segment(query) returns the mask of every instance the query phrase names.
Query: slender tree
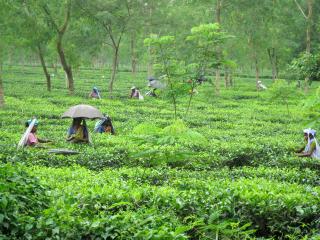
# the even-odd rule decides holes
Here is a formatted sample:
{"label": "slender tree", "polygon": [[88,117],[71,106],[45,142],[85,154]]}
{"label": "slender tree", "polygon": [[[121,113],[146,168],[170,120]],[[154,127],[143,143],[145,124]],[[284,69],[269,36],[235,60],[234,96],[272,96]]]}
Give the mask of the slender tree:
{"label": "slender tree", "polygon": [[[221,13],[223,0],[218,0],[216,1],[215,12],[215,21],[220,27],[221,23]],[[220,71],[220,67],[219,64],[216,68],[215,88],[215,91],[218,96],[220,93],[220,78],[221,80]],[[218,61],[219,62],[220,62],[222,53],[221,47],[219,45],[216,50],[217,54],[216,53]]]}
{"label": "slender tree", "polygon": [[[11,33],[17,41],[14,42],[17,46],[21,45],[30,49],[38,55],[45,76],[46,80],[47,91],[51,91],[51,77],[49,73],[45,59],[45,54],[47,47],[53,36],[50,29],[46,25],[42,18],[40,18],[35,10],[36,9],[31,2],[21,1],[17,1],[10,4],[10,12],[16,16],[19,16],[12,19],[10,30],[12,29]],[[30,31],[31,27],[37,30],[35,31]]]}
{"label": "slender tree", "polygon": [[57,34],[56,43],[56,47],[58,54],[60,58],[60,61],[67,78],[69,93],[72,94],[74,93],[74,81],[73,77],[72,66],[68,63],[63,45],[63,38],[67,30],[69,23],[70,25],[71,16],[72,0],[68,0],[63,8],[64,12],[64,20],[61,26],[60,27],[58,22],[55,18],[53,14],[53,12],[45,2],[43,3],[42,8],[43,12],[47,18],[49,24]]}
{"label": "slender tree", "polygon": [[276,52],[275,41],[275,32],[273,29],[275,29],[276,21],[277,20],[275,15],[276,15],[275,11],[277,6],[277,0],[273,0],[272,3],[272,17],[271,24],[270,28],[272,29],[271,31],[271,46],[267,48],[267,51],[270,63],[272,70],[272,78],[273,82],[277,79],[278,71],[278,67],[277,69],[278,64],[278,60]]}
{"label": "slender tree", "polygon": [[87,1],[78,1],[79,5],[82,10],[87,16],[95,21],[101,28],[107,36],[105,43],[112,48],[113,52],[111,77],[110,79],[108,88],[109,92],[109,97],[112,98],[113,94],[113,89],[119,62],[120,45],[122,41],[124,33],[125,33],[130,16],[129,12],[131,7],[129,1],[125,0],[117,0],[108,2],[108,1],[93,0],[89,2]]}
{"label": "slender tree", "polygon": [[[4,50],[8,47],[7,45],[8,41],[7,37],[1,37],[0,40],[0,108],[4,106],[5,104],[4,94],[3,81],[2,74],[3,70],[3,66]],[[6,36],[8,27],[6,22],[4,21],[7,17],[10,18],[10,15],[8,15],[8,10],[9,4],[3,0],[0,0],[0,22],[3,24],[0,24],[0,35],[2,36]]]}
{"label": "slender tree", "polygon": [[37,48],[39,57],[43,71],[46,78],[47,88],[48,91],[51,91],[51,77],[49,73],[48,69],[46,65],[46,62],[45,62],[43,50],[40,44],[38,44]]}
{"label": "slender tree", "polygon": [[136,10],[138,9],[136,6],[140,7],[142,6],[139,6],[139,2],[138,2],[134,5],[136,5],[134,9],[133,4],[132,5],[126,4],[127,9],[129,18],[132,20],[128,22],[128,27],[130,38],[129,36],[130,40],[131,66],[131,71],[133,75],[134,77],[137,71],[137,46],[137,32],[139,31],[138,27],[139,27],[138,21],[139,23],[139,12]]}
{"label": "slender tree", "polygon": [[5,103],[4,98],[3,82],[2,79],[2,61],[0,58],[0,107],[3,107]]}
{"label": "slender tree", "polygon": [[[311,54],[311,41],[312,35],[311,37],[312,27],[313,8],[314,1],[313,3],[313,0],[305,0],[306,2],[307,7],[307,11],[303,10],[302,6],[299,4],[297,0],[294,0],[297,6],[297,7],[300,11],[306,22],[306,54],[309,55]],[[304,83],[305,91],[309,90],[308,89],[309,81],[310,81],[309,77],[306,77],[305,80],[305,85]]]}

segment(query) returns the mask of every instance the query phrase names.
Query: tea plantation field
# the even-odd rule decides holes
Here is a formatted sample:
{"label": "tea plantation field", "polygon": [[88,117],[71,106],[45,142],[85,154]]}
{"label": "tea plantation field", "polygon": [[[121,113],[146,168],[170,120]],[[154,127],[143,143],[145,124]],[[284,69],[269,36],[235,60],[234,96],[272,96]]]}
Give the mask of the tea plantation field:
{"label": "tea plantation field", "polygon": [[[116,83],[114,99],[107,98],[107,77],[109,73],[101,70],[81,69],[75,75],[75,96],[70,96],[65,88],[64,74],[60,71],[53,79],[53,92],[47,93],[41,69],[37,67],[6,67],[4,69],[4,84],[6,105],[0,112],[0,239],[209,239],[320,239],[320,160],[294,157],[293,151],[303,145],[302,129],[307,126],[302,114],[303,94],[289,98],[289,114],[285,105],[271,101],[268,92],[256,92],[254,78],[235,78],[235,88],[223,89],[220,96],[214,96],[214,88],[209,82],[199,86],[190,113],[186,115],[187,97],[179,99],[178,112],[179,120],[173,121],[173,108],[168,99],[161,97],[157,99],[147,97],[142,101],[128,99],[131,86],[141,87],[143,93],[147,91],[145,73],[138,74],[134,77],[128,72],[120,72]],[[67,108],[80,103],[91,104],[112,117],[116,132],[116,136],[92,135],[93,145],[74,145],[65,142],[65,136],[71,120],[59,118]],[[43,149],[31,148],[17,151],[16,146],[24,130],[24,122],[34,116],[39,119],[38,136],[54,141]],[[48,149],[65,148],[80,151],[78,155],[68,156],[48,154]],[[86,98],[94,85],[102,90],[102,100],[93,100]],[[309,94],[313,94],[318,85],[313,84]],[[93,129],[95,121],[88,121],[89,129]],[[268,87],[272,80],[263,80]]]}

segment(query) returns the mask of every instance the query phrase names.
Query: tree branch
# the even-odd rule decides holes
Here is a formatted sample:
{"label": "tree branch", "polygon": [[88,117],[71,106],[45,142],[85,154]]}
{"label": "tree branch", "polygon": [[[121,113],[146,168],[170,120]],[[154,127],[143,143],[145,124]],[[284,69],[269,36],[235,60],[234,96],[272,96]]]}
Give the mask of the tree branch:
{"label": "tree branch", "polygon": [[305,19],[309,19],[308,18],[300,5],[297,1],[298,0],[294,0],[298,8],[301,12]]}
{"label": "tree branch", "polygon": [[112,32],[112,30],[111,26],[104,22],[102,22],[103,27],[105,28],[107,33],[108,33],[109,37],[110,38],[113,45],[113,47],[115,47],[116,49],[117,45],[116,41]]}
{"label": "tree branch", "polygon": [[51,15],[51,14],[47,6],[48,5],[43,5],[42,8],[49,19],[49,20],[56,30],[58,33],[59,31],[59,29],[56,23]]}
{"label": "tree branch", "polygon": [[109,24],[95,16],[95,14],[87,8],[83,7],[79,2],[78,5],[84,13],[88,16],[92,18],[98,23],[102,25],[102,26],[106,31],[109,36],[110,40],[111,40],[112,44],[106,42],[106,44],[112,47],[116,47],[117,45],[117,44],[113,36],[111,26]]}
{"label": "tree branch", "polygon": [[69,0],[67,6],[67,10],[65,18],[65,20],[62,26],[60,27],[59,32],[63,34],[66,30],[70,19],[71,11],[71,0]]}
{"label": "tree branch", "polygon": [[120,35],[118,39],[117,46],[119,47],[121,40],[126,28],[126,24],[124,25],[123,26],[123,27],[120,33]]}

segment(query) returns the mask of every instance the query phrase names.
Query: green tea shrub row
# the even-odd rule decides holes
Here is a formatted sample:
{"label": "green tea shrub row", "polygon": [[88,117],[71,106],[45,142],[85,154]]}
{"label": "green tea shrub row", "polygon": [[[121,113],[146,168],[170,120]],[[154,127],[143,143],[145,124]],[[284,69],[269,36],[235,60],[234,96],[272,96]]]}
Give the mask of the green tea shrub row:
{"label": "green tea shrub row", "polygon": [[31,176],[22,168],[18,165],[0,164],[0,239],[32,239],[33,234],[37,233],[37,220],[41,213],[49,204],[49,199],[46,195],[48,189],[41,184],[36,177]]}
{"label": "green tea shrub row", "polygon": [[[163,222],[169,220],[171,227],[170,231],[175,232],[177,228],[185,228],[193,231],[185,231],[184,235],[190,237],[196,237],[210,235],[210,230],[205,230],[213,216],[218,214],[213,223],[218,225],[225,221],[237,223],[241,226],[250,223],[249,229],[256,229],[256,236],[277,236],[282,238],[287,234],[294,234],[298,228],[301,236],[308,234],[319,228],[319,202],[320,192],[319,188],[268,180],[261,178],[239,178],[235,180],[221,179],[212,179],[200,178],[184,177],[174,178],[170,183],[159,186],[155,184],[141,183],[134,181],[115,170],[107,170],[97,174],[83,169],[71,168],[56,169],[44,168],[37,168],[33,172],[54,190],[50,191],[51,197],[51,204],[44,217],[52,219],[52,226],[60,228],[59,234],[66,234],[72,232],[83,234],[84,225],[96,223],[98,229],[87,227],[87,234],[93,234],[97,229],[101,231],[108,225],[113,227],[113,233],[117,232],[118,237],[125,237],[126,232],[121,231],[122,227],[118,226],[118,220],[137,211],[142,214],[136,218],[145,218],[145,211],[149,210],[153,212],[150,224],[155,222],[159,215],[163,217]],[[139,178],[148,175],[148,172],[138,171],[134,169],[128,169],[124,171]],[[134,226],[131,233],[141,232],[140,226]],[[153,225],[152,229],[158,233],[160,230]],[[71,228],[67,231],[63,232],[63,228]],[[110,223],[109,218],[115,220]],[[167,226],[165,222],[160,226]],[[192,232],[192,236],[187,235]]]}

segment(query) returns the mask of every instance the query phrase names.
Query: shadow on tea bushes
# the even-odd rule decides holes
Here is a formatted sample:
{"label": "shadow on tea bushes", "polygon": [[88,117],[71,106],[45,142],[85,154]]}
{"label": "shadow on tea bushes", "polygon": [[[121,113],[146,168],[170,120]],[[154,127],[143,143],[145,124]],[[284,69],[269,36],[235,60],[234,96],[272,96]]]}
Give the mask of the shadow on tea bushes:
{"label": "shadow on tea bushes", "polygon": [[50,167],[62,167],[75,165],[75,164],[83,166],[91,170],[96,170],[100,171],[108,167],[120,167],[126,165],[130,165],[127,148],[123,146],[119,146],[104,148],[97,148],[90,146],[72,146],[74,150],[79,151],[80,154],[76,155],[66,155],[49,154],[47,149],[25,148],[27,149],[18,150],[14,147],[10,147],[3,149],[4,153],[0,154],[0,158],[1,162],[23,163],[24,164],[30,166],[38,165]]}

